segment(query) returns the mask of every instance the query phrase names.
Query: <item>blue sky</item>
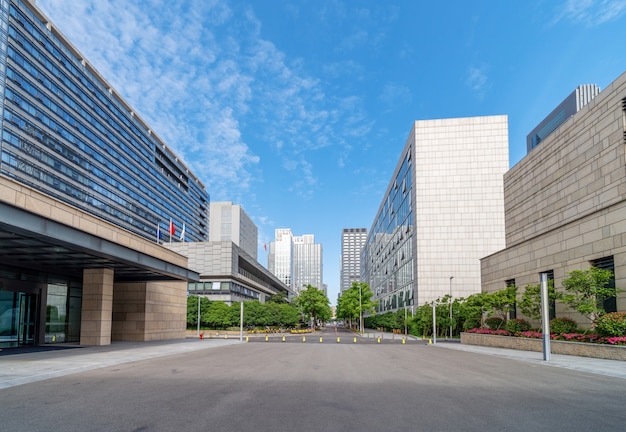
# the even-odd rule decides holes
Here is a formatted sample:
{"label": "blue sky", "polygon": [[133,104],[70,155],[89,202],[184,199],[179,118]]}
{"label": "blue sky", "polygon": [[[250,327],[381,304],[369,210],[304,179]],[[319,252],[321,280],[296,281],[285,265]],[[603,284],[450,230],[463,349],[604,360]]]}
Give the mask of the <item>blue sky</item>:
{"label": "blue sky", "polygon": [[510,0],[506,1],[332,0],[277,1],[163,0],[37,0],[37,5],[205,184],[212,200],[240,203],[259,228],[259,262],[268,265],[263,245],[273,239],[275,228],[291,228],[295,235],[313,234],[324,250],[324,281],[334,304],[339,286],[341,229],[347,227],[370,227],[414,120],[504,114],[509,115],[510,166],[526,155],[525,135],[579,84],[597,84],[603,89],[626,70],[626,0]]}

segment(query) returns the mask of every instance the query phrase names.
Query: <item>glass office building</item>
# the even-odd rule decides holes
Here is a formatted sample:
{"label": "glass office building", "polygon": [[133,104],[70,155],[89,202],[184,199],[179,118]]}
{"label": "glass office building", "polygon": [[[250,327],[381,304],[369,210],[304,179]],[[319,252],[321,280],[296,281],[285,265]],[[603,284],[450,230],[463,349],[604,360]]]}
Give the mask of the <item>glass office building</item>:
{"label": "glass office building", "polygon": [[362,280],[369,284],[377,304],[377,312],[395,311],[405,308],[411,309],[450,294],[455,298],[464,297],[481,291],[480,259],[500,249],[504,242],[503,174],[508,170],[508,120],[506,116],[479,117],[421,120],[414,123],[367,237],[361,257]]}
{"label": "glass office building", "polygon": [[[1,112],[0,177],[26,186],[150,241],[155,242],[160,231],[162,241],[169,241],[170,220],[177,229],[174,240],[178,241],[184,223],[186,241],[208,241],[208,213],[209,197],[203,184],[185,166],[106,81],[64,37],[30,0],[0,0],[0,108]],[[115,280],[185,280],[185,269],[171,266],[151,257],[139,263],[131,253],[116,263],[114,253],[102,259],[103,252],[93,238],[86,238],[85,244],[96,244],[92,250],[67,248],[26,237],[17,238],[10,220],[2,220],[0,234],[1,255],[0,266],[0,347],[47,342],[79,341],[81,320],[81,301],[84,308],[82,269],[89,267],[116,268]],[[78,231],[72,231],[73,239],[83,240]],[[125,253],[126,249],[110,242],[110,246]],[[4,206],[7,212],[15,211],[11,206]]]}
{"label": "glass office building", "polygon": [[202,183],[195,177],[92,67],[47,21],[41,13],[28,2],[2,0],[0,15],[0,60],[2,76],[2,134],[0,172],[36,189],[149,239],[156,238],[158,225],[167,240],[170,218],[179,231],[185,223],[185,238],[189,241],[206,241],[208,237],[208,196]]}

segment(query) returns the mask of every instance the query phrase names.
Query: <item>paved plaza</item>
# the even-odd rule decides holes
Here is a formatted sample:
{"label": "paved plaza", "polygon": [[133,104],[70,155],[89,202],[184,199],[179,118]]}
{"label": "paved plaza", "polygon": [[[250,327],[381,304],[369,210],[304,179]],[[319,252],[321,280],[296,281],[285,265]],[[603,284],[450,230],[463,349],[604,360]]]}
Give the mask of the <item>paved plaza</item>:
{"label": "paved plaza", "polygon": [[69,431],[273,431],[379,431],[383,430],[500,431],[552,430],[556,431],[621,430],[626,395],[623,390],[626,380],[626,366],[624,362],[553,355],[551,362],[544,362],[540,353],[473,347],[442,341],[434,346],[420,340],[389,340],[385,343],[354,343],[351,337],[328,332],[323,340],[294,338],[282,342],[280,335],[266,341],[240,343],[238,338],[142,343],[115,343],[107,347],[67,348],[17,354],[0,352],[0,416],[3,432],[64,430]]}

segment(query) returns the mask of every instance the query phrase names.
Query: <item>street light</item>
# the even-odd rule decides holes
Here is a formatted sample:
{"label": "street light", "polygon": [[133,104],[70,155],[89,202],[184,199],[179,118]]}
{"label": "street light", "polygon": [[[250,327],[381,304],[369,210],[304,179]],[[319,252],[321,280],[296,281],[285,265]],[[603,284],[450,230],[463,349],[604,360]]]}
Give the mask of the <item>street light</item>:
{"label": "street light", "polygon": [[363,333],[363,325],[362,306],[362,287],[360,283],[359,284],[359,302],[360,322],[360,330],[361,336]]}
{"label": "street light", "polygon": [[449,309],[450,327],[449,332],[450,330],[450,339],[452,339],[452,279],[455,277],[451,276],[450,276],[449,280],[450,284],[450,290]]}

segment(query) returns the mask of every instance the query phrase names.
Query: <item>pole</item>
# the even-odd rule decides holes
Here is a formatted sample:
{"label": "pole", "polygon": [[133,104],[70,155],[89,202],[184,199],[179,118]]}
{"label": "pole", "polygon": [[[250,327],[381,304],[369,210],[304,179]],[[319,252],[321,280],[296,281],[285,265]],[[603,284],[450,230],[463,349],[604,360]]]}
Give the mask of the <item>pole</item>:
{"label": "pole", "polygon": [[363,332],[363,323],[362,304],[362,287],[359,283],[359,309],[360,317],[359,315],[360,323],[360,333],[362,336]]}
{"label": "pole", "polygon": [[405,319],[404,325],[405,329],[405,340],[407,336],[407,309],[405,306],[404,312],[405,310],[405,315],[404,319]]}
{"label": "pole", "polygon": [[240,342],[244,341],[243,340],[243,327],[244,309],[244,303],[242,300],[240,303]]}
{"label": "pole", "polygon": [[198,338],[200,335],[200,325],[201,317],[200,310],[201,298],[199,294],[198,297],[198,311],[197,328],[197,332]]}
{"label": "pole", "polygon": [[433,301],[432,310],[433,330],[433,336],[432,334],[433,340],[433,345],[437,344],[436,343],[436,303],[437,302]]}
{"label": "pole", "polygon": [[550,334],[549,311],[549,303],[548,284],[547,273],[541,273],[540,277],[541,293],[542,326],[543,350],[543,361],[550,361]]}
{"label": "pole", "polygon": [[450,330],[450,339],[452,339],[452,279],[454,278],[452,275],[449,279],[450,285],[450,290],[449,309],[450,327],[449,332]]}

